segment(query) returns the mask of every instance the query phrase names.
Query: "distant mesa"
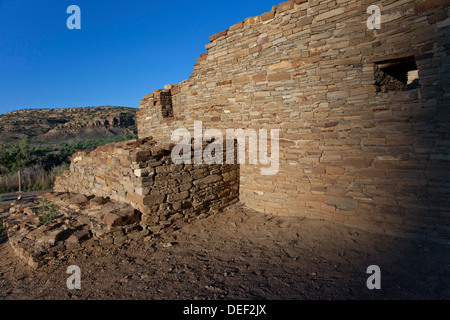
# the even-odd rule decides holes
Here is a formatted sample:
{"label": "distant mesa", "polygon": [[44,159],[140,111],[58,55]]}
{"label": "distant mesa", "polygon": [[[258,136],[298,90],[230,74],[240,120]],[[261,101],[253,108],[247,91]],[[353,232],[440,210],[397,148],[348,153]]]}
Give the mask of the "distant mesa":
{"label": "distant mesa", "polygon": [[136,120],[136,113],[137,109],[125,107],[109,106],[102,106],[98,107],[75,108],[55,109],[26,109],[15,111],[0,115],[0,144],[17,142],[23,139],[29,139],[32,146],[44,146],[56,144],[63,142],[70,144],[78,142],[85,142],[91,140],[111,138],[111,137],[137,133]]}

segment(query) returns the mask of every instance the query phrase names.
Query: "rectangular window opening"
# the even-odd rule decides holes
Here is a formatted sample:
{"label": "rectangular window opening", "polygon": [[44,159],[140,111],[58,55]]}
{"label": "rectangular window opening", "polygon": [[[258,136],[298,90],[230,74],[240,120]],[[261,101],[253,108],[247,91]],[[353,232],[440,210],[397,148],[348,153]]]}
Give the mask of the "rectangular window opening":
{"label": "rectangular window opening", "polygon": [[375,85],[377,88],[377,92],[405,91],[420,88],[418,69],[413,55],[409,57],[381,61],[375,63]]}
{"label": "rectangular window opening", "polygon": [[164,118],[169,118],[173,117],[173,110],[172,105],[163,105],[161,109],[163,119]]}
{"label": "rectangular window opening", "polygon": [[166,92],[162,92],[161,95],[161,109],[162,117],[165,118],[171,118],[174,116],[173,114],[172,97],[170,92],[164,93]]}

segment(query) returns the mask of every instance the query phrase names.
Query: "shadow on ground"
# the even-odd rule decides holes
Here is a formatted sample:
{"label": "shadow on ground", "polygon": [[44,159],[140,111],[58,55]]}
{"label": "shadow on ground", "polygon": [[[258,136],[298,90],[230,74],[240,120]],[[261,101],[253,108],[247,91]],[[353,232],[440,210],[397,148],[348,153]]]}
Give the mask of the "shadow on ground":
{"label": "shadow on ground", "polygon": [[[159,300],[210,299],[293,300],[316,299],[450,299],[449,279],[450,271],[449,246],[377,235],[331,222],[319,220],[267,216],[239,206],[234,206],[224,212],[204,219],[200,219],[176,231],[116,246],[93,240],[88,241],[77,250],[61,252],[39,269],[33,270],[17,259],[7,243],[0,244],[0,297],[4,299],[146,299]],[[71,291],[66,288],[67,268],[74,264],[81,268],[82,287],[81,291]],[[366,272],[369,265],[378,265],[381,270],[381,290],[369,290],[365,284],[369,276]]]}

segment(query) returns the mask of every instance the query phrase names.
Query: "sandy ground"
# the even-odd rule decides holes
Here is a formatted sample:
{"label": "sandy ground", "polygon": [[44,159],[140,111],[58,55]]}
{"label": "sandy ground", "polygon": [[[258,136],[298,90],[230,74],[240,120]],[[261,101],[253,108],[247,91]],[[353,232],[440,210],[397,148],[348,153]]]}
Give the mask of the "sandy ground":
{"label": "sandy ground", "polygon": [[[208,299],[280,300],[335,299],[450,299],[450,258],[448,246],[372,234],[327,221],[286,217],[265,216],[240,206],[234,206],[225,212],[199,220],[176,231],[151,239],[137,241],[118,246],[103,244],[91,239],[76,251],[66,251],[37,270],[32,269],[16,258],[5,237],[0,237],[0,299],[118,299],[163,300]],[[365,284],[369,276],[366,272],[369,265],[378,265],[381,270],[381,290],[369,290]],[[66,285],[67,267],[77,265],[81,270],[81,290],[69,290]]]}

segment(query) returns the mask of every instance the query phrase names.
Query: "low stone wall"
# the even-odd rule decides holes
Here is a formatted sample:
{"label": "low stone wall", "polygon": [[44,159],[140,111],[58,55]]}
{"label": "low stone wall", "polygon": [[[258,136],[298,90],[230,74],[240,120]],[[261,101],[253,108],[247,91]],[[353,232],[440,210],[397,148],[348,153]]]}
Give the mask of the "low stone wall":
{"label": "low stone wall", "polygon": [[73,249],[78,250],[86,242],[92,239],[101,245],[119,245],[136,240],[144,239],[149,240],[154,237],[154,233],[140,226],[141,214],[129,205],[122,203],[116,203],[102,197],[87,197],[81,194],[61,193],[46,193],[41,195],[36,199],[26,199],[18,201],[14,201],[9,209],[9,214],[5,221],[8,241],[15,254],[23,261],[27,263],[30,267],[37,268],[56,258],[63,256],[66,249]]}
{"label": "low stone wall", "polygon": [[[58,192],[71,192],[89,195],[108,197],[115,201],[127,203],[142,212],[142,225],[159,225],[168,226],[180,219],[187,220],[203,213],[218,211],[238,201],[239,193],[239,166],[235,164],[201,164],[174,164],[171,157],[171,151],[174,145],[159,145],[151,138],[101,146],[90,152],[79,152],[72,156],[70,170],[65,172],[56,179],[54,190]],[[224,148],[224,159],[226,153]]]}

